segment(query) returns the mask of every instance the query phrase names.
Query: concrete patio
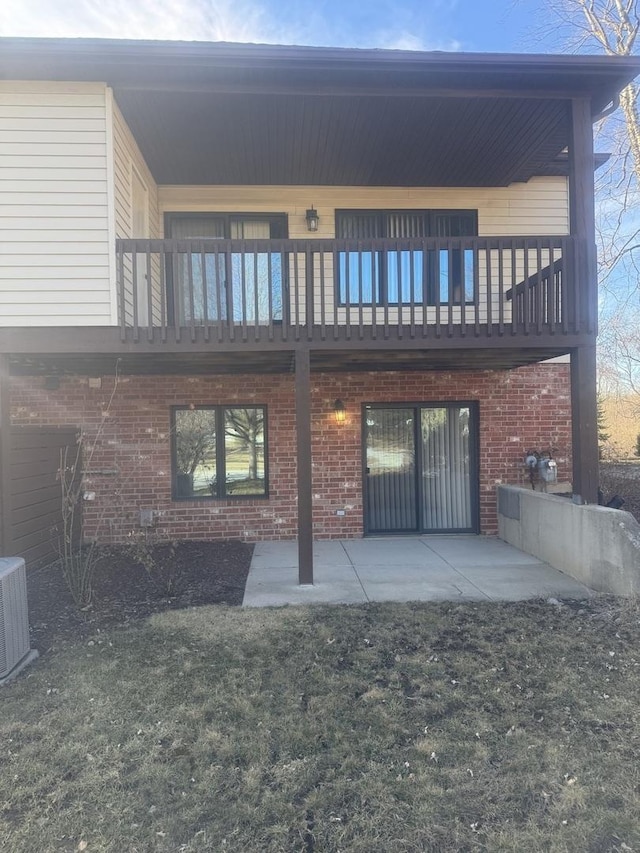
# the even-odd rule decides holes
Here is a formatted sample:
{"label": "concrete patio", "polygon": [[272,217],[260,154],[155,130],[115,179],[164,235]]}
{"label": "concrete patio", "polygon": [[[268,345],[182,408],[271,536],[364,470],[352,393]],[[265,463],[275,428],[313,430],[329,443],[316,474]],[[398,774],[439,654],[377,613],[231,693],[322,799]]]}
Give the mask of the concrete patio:
{"label": "concrete patio", "polygon": [[314,542],[314,585],[300,586],[297,581],[297,544],[294,540],[256,543],[242,606],[251,607],[319,603],[363,603],[375,601],[462,601],[519,600],[541,597],[584,599],[593,594],[589,588],[545,563],[493,537],[465,535],[396,537]]}

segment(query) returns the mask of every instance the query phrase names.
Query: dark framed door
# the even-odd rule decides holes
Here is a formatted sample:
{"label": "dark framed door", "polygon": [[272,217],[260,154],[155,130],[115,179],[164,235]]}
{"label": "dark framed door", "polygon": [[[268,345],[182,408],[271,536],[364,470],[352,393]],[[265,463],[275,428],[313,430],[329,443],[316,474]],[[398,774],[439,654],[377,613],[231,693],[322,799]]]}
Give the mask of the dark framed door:
{"label": "dark framed door", "polygon": [[[181,240],[208,240],[208,250],[178,253],[171,268],[167,270],[167,280],[169,288],[168,312],[171,322],[178,325],[199,324],[222,320],[255,325],[283,322],[287,302],[286,283],[286,254],[281,251],[257,251],[255,241],[285,239],[287,235],[287,219],[283,214],[190,214],[166,213],[165,218],[165,229],[171,238]],[[244,241],[247,247],[241,251],[227,252],[213,247],[212,240],[229,240]]]}
{"label": "dark framed door", "polygon": [[363,409],[364,517],[365,533],[431,533],[478,532],[478,430],[477,403],[447,403],[404,404],[366,404]]}

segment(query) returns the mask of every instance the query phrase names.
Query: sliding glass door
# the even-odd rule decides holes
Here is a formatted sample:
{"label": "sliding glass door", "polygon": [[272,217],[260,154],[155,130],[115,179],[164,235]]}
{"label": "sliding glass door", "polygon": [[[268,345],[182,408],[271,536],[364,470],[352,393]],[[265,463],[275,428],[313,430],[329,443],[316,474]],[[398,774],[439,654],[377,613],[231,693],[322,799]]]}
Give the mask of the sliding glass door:
{"label": "sliding glass door", "polygon": [[471,458],[470,407],[449,406],[438,408],[420,408],[421,447],[422,451],[421,480],[422,504],[421,529],[425,531],[467,530],[474,528],[471,492]]}
{"label": "sliding glass door", "polygon": [[386,531],[409,532],[416,529],[417,496],[416,491],[416,467],[415,412],[414,408],[381,408],[367,407],[365,414],[366,420],[366,456],[367,488],[366,516],[367,526],[371,531]]}
{"label": "sliding glass door", "polygon": [[[264,250],[264,241],[286,237],[286,221],[281,215],[261,216],[214,214],[168,214],[167,229],[172,238],[184,241],[208,241],[195,251],[178,251],[169,275],[174,291],[173,311],[177,314],[175,322],[179,325],[210,323],[230,319],[235,323],[265,324],[283,321],[284,303],[284,254],[280,251]],[[246,248],[231,252],[218,249],[213,241],[225,240],[246,241]],[[254,241],[262,241],[262,250],[258,251]]]}
{"label": "sliding glass door", "polygon": [[437,532],[476,532],[478,528],[477,517],[477,493],[478,483],[476,410],[473,404],[446,403],[403,406],[371,405],[364,408],[365,527],[366,533]]}

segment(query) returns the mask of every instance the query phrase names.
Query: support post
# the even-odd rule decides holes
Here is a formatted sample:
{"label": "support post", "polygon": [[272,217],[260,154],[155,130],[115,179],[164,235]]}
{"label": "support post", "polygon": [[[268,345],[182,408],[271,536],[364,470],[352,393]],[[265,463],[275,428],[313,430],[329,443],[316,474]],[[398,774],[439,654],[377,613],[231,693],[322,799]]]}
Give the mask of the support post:
{"label": "support post", "polygon": [[0,557],[11,556],[11,531],[10,478],[10,400],[9,371],[9,356],[5,354],[0,354]]}
{"label": "support post", "polygon": [[311,396],[310,373],[310,353],[308,348],[298,348],[295,353],[295,401],[296,423],[297,459],[298,519],[298,548],[299,584],[313,584],[313,538],[312,515],[312,466],[311,443]]}
{"label": "support post", "polygon": [[598,503],[599,469],[597,427],[596,349],[595,345],[577,348],[571,351],[571,390],[573,481],[573,499],[575,503]]}
{"label": "support post", "polygon": [[569,151],[569,198],[570,232],[576,243],[574,274],[576,278],[574,293],[579,307],[575,317],[575,332],[597,334],[597,262],[595,240],[595,197],[593,132],[590,98],[576,98],[571,101],[571,127]]}
{"label": "support post", "polygon": [[573,459],[573,500],[577,503],[598,503],[598,466],[596,348],[597,322],[597,263],[595,241],[595,213],[594,162],[591,102],[589,98],[575,98],[571,101],[569,159],[570,231],[575,240],[575,258],[573,290],[577,308],[574,317],[575,332],[593,335],[593,344],[571,350],[572,455]]}

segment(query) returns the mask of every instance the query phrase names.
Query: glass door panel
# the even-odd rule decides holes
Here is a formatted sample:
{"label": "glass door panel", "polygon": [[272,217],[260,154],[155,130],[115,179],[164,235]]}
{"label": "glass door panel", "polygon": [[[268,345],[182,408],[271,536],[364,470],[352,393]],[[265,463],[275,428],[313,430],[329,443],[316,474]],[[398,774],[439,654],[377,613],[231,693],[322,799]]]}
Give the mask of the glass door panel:
{"label": "glass door panel", "polygon": [[365,411],[366,425],[366,526],[368,532],[396,532],[417,530],[416,454],[415,449],[415,408],[383,408],[367,407]]}
{"label": "glass door panel", "polygon": [[[245,322],[253,324],[267,324],[272,320],[281,321],[283,316],[283,292],[282,257],[281,253],[247,251],[240,253],[233,252],[231,256],[232,298],[233,319],[237,322]],[[268,220],[243,218],[238,220],[230,219],[230,239],[239,240],[269,240],[272,235],[272,226]]]}
{"label": "glass door panel", "polygon": [[[186,253],[182,252],[177,255],[173,286],[177,288],[179,317],[175,318],[179,325],[198,324],[227,319],[226,268],[224,253],[202,252]],[[175,219],[171,224],[171,237],[178,239],[190,240],[207,239],[221,239],[225,238],[224,219],[217,217],[194,216]]]}
{"label": "glass door panel", "polygon": [[420,413],[422,472],[422,517],[421,526],[424,531],[470,530],[474,527],[471,496],[470,433],[470,407],[447,406],[439,408],[421,408]]}

